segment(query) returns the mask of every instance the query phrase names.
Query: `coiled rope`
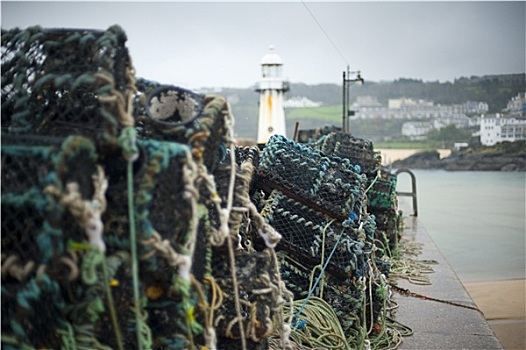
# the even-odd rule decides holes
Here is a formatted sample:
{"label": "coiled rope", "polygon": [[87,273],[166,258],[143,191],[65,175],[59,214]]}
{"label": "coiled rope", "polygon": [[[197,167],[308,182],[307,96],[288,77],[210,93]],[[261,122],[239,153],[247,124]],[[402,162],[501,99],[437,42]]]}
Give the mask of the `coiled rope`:
{"label": "coiled rope", "polygon": [[317,286],[323,276],[326,269],[333,255],[336,250],[345,230],[346,229],[342,229],[335,243],[333,248],[321,270],[314,284],[310,290],[306,298],[300,308],[295,317],[296,326],[300,324],[297,322],[300,322],[299,318],[301,314],[304,310],[309,300]]}

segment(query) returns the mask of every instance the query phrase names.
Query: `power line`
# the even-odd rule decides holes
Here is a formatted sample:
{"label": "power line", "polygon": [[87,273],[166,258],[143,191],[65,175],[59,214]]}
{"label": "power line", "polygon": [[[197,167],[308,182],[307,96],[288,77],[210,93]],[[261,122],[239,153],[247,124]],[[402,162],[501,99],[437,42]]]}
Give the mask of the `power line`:
{"label": "power line", "polygon": [[348,62],[345,57],[338,48],[334,42],[325,30],[321,24],[315,16],[311,11],[307,5],[303,0],[301,0],[302,3],[305,7],[311,16],[315,21],[319,27],[331,44],[336,51],[345,63],[348,67],[349,66]]}

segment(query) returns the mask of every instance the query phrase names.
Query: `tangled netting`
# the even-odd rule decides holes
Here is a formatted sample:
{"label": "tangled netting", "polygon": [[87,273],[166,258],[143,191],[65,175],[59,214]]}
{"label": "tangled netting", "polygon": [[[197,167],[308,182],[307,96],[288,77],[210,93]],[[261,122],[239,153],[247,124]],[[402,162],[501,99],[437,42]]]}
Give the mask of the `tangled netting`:
{"label": "tangled netting", "polygon": [[135,77],[123,29],[116,25],[104,31],[40,28],[2,30],[1,49],[2,83],[1,212],[2,216],[1,265],[2,349],[167,349],[374,348],[396,345],[401,334],[387,323],[389,256],[396,245],[399,221],[395,192],[396,178],[380,168],[379,158],[369,142],[335,131],[321,133],[301,144],[275,134],[264,147],[238,147],[232,138],[234,120],[227,101],[220,95],[198,94],[182,88]]}

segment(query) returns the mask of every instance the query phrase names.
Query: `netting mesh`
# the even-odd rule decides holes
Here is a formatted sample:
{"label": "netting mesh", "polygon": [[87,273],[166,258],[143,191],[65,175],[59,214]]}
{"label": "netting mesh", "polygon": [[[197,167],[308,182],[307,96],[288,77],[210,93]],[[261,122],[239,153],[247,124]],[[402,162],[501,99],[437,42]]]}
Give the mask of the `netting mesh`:
{"label": "netting mesh", "polygon": [[351,345],[359,347],[368,336],[364,330],[381,321],[386,285],[380,276],[389,274],[389,265],[380,253],[395,242],[398,222],[395,192],[396,177],[379,169],[379,160],[370,143],[330,129],[308,135],[305,145],[276,135],[263,148],[234,146],[233,118],[225,97],[199,94],[182,88],[135,77],[123,29],[116,25],[107,30],[47,29],[38,27],[2,31],[2,146],[1,151],[2,277],[2,348],[105,349],[184,349],[201,347],[223,349],[268,349],[273,338],[280,337],[282,346],[288,345],[301,330],[302,312],[286,318],[284,305],[316,295],[332,305]]}

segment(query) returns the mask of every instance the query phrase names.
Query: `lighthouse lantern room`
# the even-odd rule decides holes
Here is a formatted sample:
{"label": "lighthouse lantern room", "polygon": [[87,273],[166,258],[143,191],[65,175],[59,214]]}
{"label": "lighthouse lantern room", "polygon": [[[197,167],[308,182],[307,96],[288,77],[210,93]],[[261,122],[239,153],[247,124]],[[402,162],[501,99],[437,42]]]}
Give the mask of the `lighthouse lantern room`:
{"label": "lighthouse lantern room", "polygon": [[260,93],[259,110],[259,116],[257,142],[259,144],[263,144],[267,142],[271,135],[278,134],[286,136],[286,128],[284,107],[283,103],[284,93],[289,90],[289,84],[282,78],[282,60],[275,52],[275,48],[271,45],[268,52],[261,60],[262,74],[262,79],[257,85],[256,91]]}

